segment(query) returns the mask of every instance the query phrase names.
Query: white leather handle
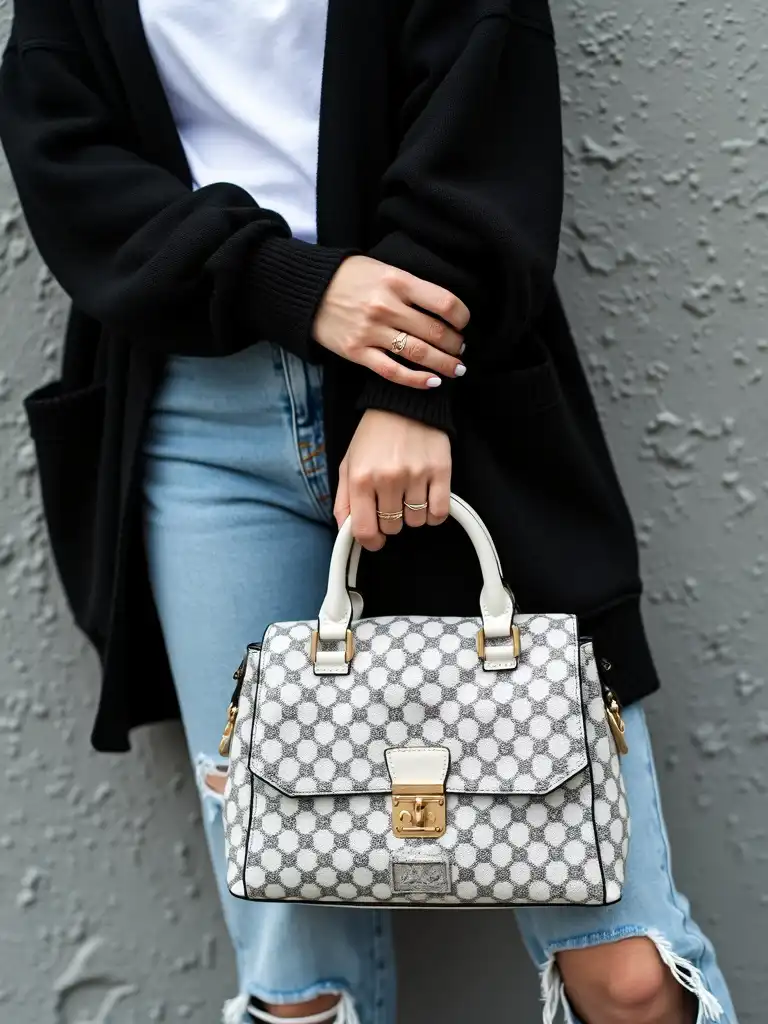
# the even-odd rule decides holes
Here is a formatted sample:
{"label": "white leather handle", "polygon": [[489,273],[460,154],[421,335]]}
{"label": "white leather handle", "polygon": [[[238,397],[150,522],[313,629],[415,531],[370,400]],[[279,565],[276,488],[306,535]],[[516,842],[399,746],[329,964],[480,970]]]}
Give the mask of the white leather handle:
{"label": "white leather handle", "polygon": [[[359,566],[362,549],[359,543],[355,540],[349,560],[347,572],[347,588],[351,591],[356,591]],[[492,549],[498,567],[499,575],[502,575],[501,563],[495,545],[485,524],[474,510],[462,499],[453,494],[454,499],[464,505],[467,510],[475,517],[478,526],[485,532],[488,542]],[[357,591],[353,597],[353,619],[361,618],[363,613],[362,604],[362,597]],[[355,595],[359,600],[359,612],[356,606]]]}
{"label": "white leather handle", "polygon": [[[359,547],[353,544],[351,521],[348,517],[338,533],[331,559],[327,592],[319,613],[319,639],[315,671],[321,674],[344,672],[348,670],[343,650],[322,650],[320,645],[346,640],[347,632],[353,617],[353,605],[347,584],[356,582]],[[483,579],[483,586],[480,597],[480,608],[486,640],[511,639],[514,609],[514,600],[503,583],[498,556],[487,529],[478,515],[466,502],[452,493],[450,501],[450,514],[466,531],[476,551]],[[516,662],[510,645],[490,646],[486,649],[486,668],[514,667]]]}

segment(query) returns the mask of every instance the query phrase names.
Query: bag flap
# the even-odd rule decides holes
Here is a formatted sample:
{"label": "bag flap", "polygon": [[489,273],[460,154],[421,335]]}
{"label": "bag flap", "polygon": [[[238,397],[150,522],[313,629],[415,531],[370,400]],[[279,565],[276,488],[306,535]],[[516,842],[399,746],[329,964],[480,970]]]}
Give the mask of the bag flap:
{"label": "bag flap", "polygon": [[348,675],[316,676],[309,659],[312,622],[276,623],[268,628],[262,647],[250,763],[251,772],[288,796],[389,792],[392,788],[384,754],[388,748],[409,745],[446,747],[452,756],[445,790],[450,793],[543,795],[558,787],[588,765],[582,708],[577,623],[574,615],[515,615],[520,632],[521,652],[516,670],[485,671],[476,649],[480,618],[405,616],[364,619],[352,625],[356,650]]}

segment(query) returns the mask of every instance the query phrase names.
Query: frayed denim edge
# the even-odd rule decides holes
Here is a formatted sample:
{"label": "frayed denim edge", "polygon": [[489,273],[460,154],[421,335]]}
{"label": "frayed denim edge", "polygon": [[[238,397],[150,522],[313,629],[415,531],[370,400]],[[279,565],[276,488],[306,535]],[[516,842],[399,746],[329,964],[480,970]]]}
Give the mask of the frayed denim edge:
{"label": "frayed denim edge", "polygon": [[556,954],[565,950],[591,948],[631,937],[644,937],[653,942],[661,959],[671,972],[677,982],[696,997],[699,1003],[699,1011],[696,1024],[704,1024],[708,1021],[719,1022],[723,1016],[724,1010],[716,998],[708,989],[701,970],[689,961],[675,953],[671,944],[658,930],[624,927],[616,931],[591,934],[586,942],[584,937],[553,945],[549,949],[547,962],[541,969],[542,1024],[555,1024],[558,1011],[562,1007],[567,1024],[575,1024],[575,1018],[568,1002],[563,981],[556,960]]}
{"label": "frayed denim edge", "polygon": [[[340,990],[336,983],[322,982],[298,992],[284,993],[250,992],[242,993],[224,1004],[221,1020],[222,1024],[243,1024],[246,1018],[246,1013],[250,1000],[255,997],[261,1001],[280,1005],[305,1002],[324,994],[338,994],[340,998],[336,1008],[336,1024],[361,1024],[353,999],[348,991]],[[313,1020],[311,1015],[309,1018],[295,1018],[293,1024],[301,1024],[302,1019]]]}

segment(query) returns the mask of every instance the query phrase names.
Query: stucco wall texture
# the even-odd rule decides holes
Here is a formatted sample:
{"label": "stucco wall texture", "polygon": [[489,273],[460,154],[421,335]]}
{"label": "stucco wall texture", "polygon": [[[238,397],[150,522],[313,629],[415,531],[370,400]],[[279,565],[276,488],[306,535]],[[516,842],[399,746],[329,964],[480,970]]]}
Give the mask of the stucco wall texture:
{"label": "stucco wall texture", "polygon": [[[765,944],[768,933],[768,688],[764,687],[768,577],[768,407],[764,374],[768,359],[768,114],[765,107],[768,12],[757,0],[708,7],[692,0],[648,0],[637,9],[600,0],[567,0],[555,10],[561,54],[568,177],[560,281],[641,537],[650,630],[666,688],[648,703],[678,878],[719,949],[743,1022],[765,1022],[768,986]],[[33,457],[20,404],[23,394],[56,372],[65,303],[30,242],[7,171],[0,168],[0,731],[3,754],[0,823],[0,1019],[25,1024],[123,1024],[182,1021],[211,1024],[234,986],[228,946],[207,866],[196,794],[177,727],[156,728],[139,735],[133,755],[111,758],[91,753],[87,742],[97,688],[96,661],[72,627],[50,559],[40,514]],[[536,980],[515,937],[511,915],[409,915],[398,918],[404,1021],[537,1021]],[[11,9],[0,0],[0,28],[6,31]]]}

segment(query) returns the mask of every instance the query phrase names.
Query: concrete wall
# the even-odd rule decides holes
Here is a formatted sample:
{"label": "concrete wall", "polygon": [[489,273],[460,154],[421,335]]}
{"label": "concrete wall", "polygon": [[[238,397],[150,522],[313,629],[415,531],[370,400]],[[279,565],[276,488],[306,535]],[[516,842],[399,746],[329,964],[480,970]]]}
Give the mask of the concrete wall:
{"label": "concrete wall", "polygon": [[[636,9],[600,0],[560,0],[557,18],[562,59],[568,167],[568,198],[560,279],[642,538],[650,628],[667,690],[649,703],[679,880],[715,941],[734,989],[742,1022],[763,1022],[768,994],[765,947],[768,918],[767,772],[768,696],[763,675],[768,646],[765,621],[768,574],[768,409],[763,373],[768,360],[766,225],[768,219],[767,116],[763,107],[768,16],[757,0],[707,8],[685,0],[650,0]],[[4,763],[0,807],[0,1016],[24,1024],[125,1024],[150,1021],[212,1022],[233,986],[228,949],[204,856],[195,792],[176,728],[146,731],[130,758],[92,755],[87,740],[97,687],[94,659],[72,628],[49,558],[38,508],[33,460],[20,408],[21,396],[55,371],[63,302],[29,242],[6,170],[0,169],[0,728]],[[535,979],[504,915],[400,918],[404,1021],[537,1020]],[[0,26],[8,24],[9,8],[0,4]]]}

